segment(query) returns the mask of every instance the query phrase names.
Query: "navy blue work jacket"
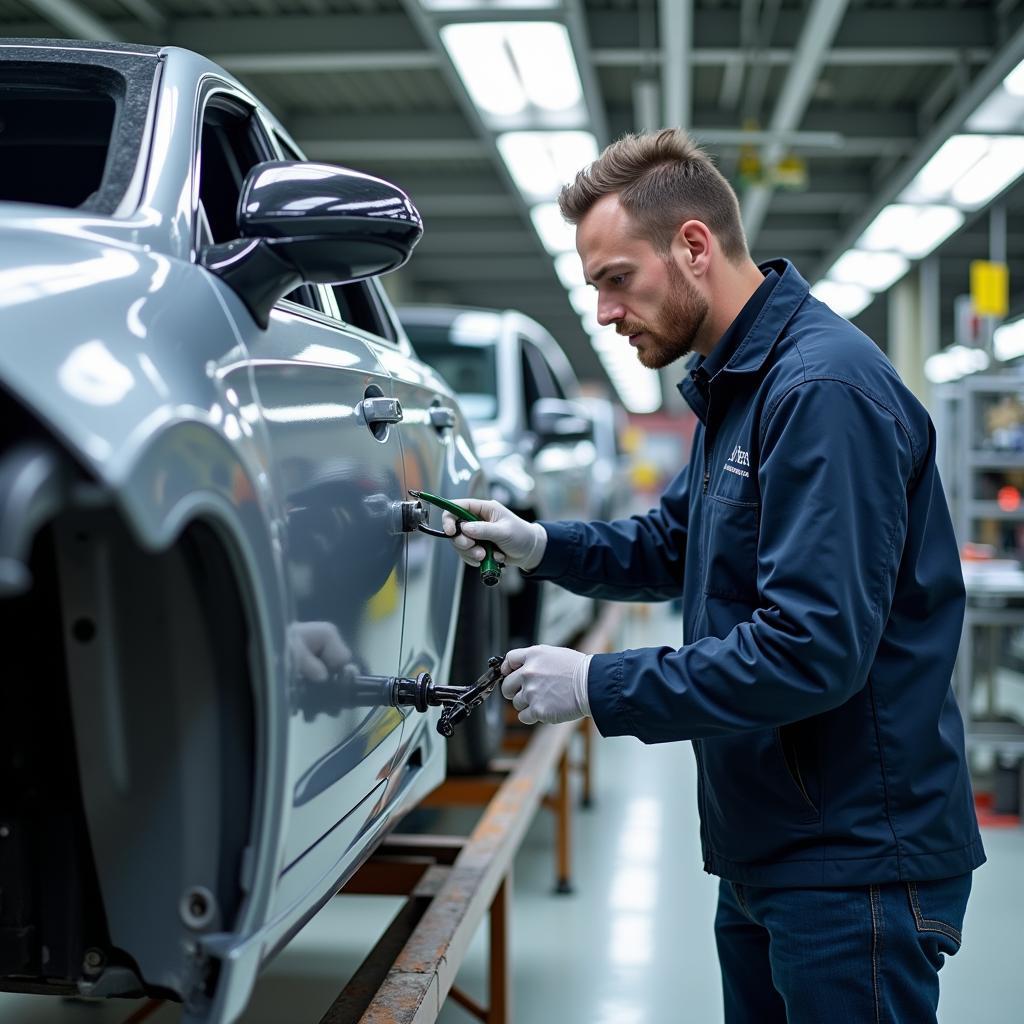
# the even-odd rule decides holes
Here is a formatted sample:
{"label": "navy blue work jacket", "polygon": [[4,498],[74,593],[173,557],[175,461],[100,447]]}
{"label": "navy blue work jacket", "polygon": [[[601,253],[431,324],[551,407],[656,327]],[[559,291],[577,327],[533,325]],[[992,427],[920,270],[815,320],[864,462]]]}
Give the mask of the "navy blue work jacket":
{"label": "navy blue work jacket", "polygon": [[927,413],[874,342],[809,294],[808,284],[786,260],[762,266],[769,278],[741,314],[726,361],[718,347],[679,387],[699,417],[691,458],[650,513],[609,523],[547,522],[548,548],[534,575],[598,599],[653,601],[682,597],[685,645],[595,655],[588,680],[590,708],[602,735],[634,735],[647,743],[692,739],[698,768],[704,870],[734,881],[762,886],[845,886],[948,877],[971,870],[985,861],[967,772],[962,721],[950,684],[964,613],[965,595],[956,542],[935,462],[935,434]]}

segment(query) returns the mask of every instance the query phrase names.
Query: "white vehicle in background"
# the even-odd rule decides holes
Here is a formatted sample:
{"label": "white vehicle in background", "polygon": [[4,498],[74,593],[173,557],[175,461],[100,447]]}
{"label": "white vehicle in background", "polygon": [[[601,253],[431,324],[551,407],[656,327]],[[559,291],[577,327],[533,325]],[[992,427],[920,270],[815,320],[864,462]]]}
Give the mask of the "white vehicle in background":
{"label": "white vehicle in background", "polygon": [[593,424],[593,439],[596,451],[591,483],[596,518],[607,521],[629,515],[630,486],[628,462],[622,446],[622,438],[628,425],[627,415],[623,407],[601,396],[586,396],[580,399]]}
{"label": "white vehicle in background", "polygon": [[[477,451],[490,479],[492,496],[526,519],[596,519],[601,514],[592,478],[597,462],[593,422],[579,396],[579,384],[566,355],[548,331],[532,319],[515,310],[491,310],[438,306],[409,306],[397,312],[418,356],[439,372],[451,385],[470,424]],[[550,584],[526,585],[517,570],[507,571],[501,589],[508,599],[509,646],[538,643],[567,644],[592,620],[593,602]]]}

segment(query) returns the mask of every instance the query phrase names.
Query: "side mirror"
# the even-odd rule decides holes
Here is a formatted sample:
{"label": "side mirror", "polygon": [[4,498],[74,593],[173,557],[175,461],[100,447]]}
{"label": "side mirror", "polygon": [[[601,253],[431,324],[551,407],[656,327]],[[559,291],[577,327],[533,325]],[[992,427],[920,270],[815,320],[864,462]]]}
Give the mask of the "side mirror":
{"label": "side mirror", "polygon": [[240,296],[262,328],[267,326],[273,303],[303,282],[342,283],[384,274],[405,264],[422,234],[422,219],[405,192],[381,179],[336,166],[298,161],[267,161],[252,167],[243,183],[237,214],[240,239],[207,247],[202,254],[202,264],[226,281]]}
{"label": "side mirror", "polygon": [[593,424],[582,406],[569,400],[550,398],[536,400],[530,411],[530,420],[531,430],[539,437],[541,445],[555,442],[574,442],[593,439]]}

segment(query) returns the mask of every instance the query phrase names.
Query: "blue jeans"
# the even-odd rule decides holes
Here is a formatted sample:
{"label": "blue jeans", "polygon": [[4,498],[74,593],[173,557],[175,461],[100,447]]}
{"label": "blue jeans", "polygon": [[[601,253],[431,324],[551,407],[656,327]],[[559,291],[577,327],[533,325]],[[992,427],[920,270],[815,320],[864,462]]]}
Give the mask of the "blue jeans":
{"label": "blue jeans", "polygon": [[726,1024],[934,1024],[939,995],[938,973],[946,957],[955,954],[961,945],[961,929],[972,881],[969,874],[936,881],[899,883],[840,889],[773,889],[721,881],[715,930],[722,975]]}

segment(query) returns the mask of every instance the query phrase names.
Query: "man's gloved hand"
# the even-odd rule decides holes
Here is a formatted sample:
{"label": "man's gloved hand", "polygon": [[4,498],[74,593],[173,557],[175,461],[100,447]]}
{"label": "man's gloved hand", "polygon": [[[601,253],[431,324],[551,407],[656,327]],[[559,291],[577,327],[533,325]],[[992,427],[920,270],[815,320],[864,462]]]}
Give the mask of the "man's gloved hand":
{"label": "man's gloved hand", "polygon": [[478,542],[482,540],[491,541],[499,550],[494,553],[498,561],[529,570],[540,564],[547,541],[547,533],[540,524],[527,522],[496,501],[471,498],[455,498],[455,502],[481,518],[482,522],[461,522],[448,512],[443,513],[442,524],[445,533],[453,538],[452,542],[462,559],[472,565],[479,566],[486,554]]}
{"label": "man's gloved hand", "polygon": [[525,724],[545,723],[552,724],[570,721],[591,715],[586,685],[591,656],[564,648],[540,645],[508,652],[501,667],[505,678],[502,683],[502,693],[519,713],[519,720]]}

